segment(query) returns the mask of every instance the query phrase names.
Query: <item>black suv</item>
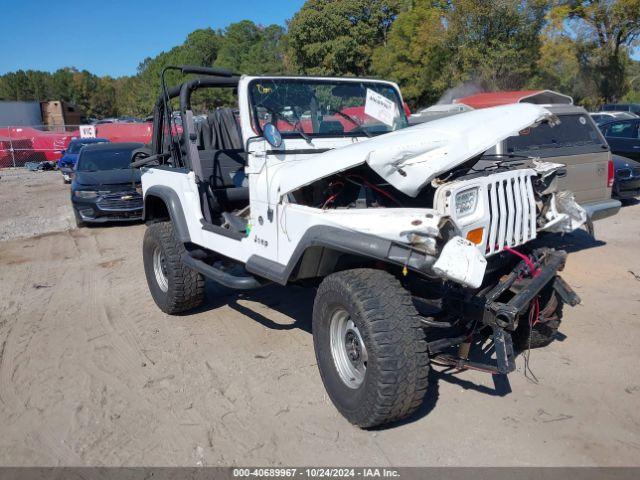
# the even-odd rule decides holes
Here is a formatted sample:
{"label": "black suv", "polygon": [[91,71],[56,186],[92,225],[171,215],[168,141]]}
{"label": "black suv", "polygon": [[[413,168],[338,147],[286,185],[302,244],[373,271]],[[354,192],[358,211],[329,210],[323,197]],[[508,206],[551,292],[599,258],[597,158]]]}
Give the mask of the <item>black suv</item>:
{"label": "black suv", "polygon": [[640,116],[640,104],[636,103],[617,103],[615,104],[606,104],[602,107],[601,111],[621,111],[630,112]]}
{"label": "black suv", "polygon": [[88,223],[102,223],[112,221],[129,221],[141,219],[143,206],[140,183],[140,171],[130,167],[131,156],[133,151],[144,146],[142,143],[106,143],[86,146],[82,149],[75,169],[74,178],[71,189],[71,199],[77,225],[81,227]]}
{"label": "black suv", "polygon": [[599,127],[606,139],[613,153],[619,155],[629,158],[636,161],[640,160],[640,118],[636,119],[622,120],[613,121],[602,124]]}

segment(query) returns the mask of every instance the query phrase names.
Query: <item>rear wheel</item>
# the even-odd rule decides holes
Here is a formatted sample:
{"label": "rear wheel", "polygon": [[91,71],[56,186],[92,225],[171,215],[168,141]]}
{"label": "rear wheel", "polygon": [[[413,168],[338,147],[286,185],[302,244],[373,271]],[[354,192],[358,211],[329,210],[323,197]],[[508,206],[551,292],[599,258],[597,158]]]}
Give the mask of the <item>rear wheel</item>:
{"label": "rear wheel", "polygon": [[379,270],[357,269],[336,273],[326,277],[319,287],[313,310],[313,339],[320,374],[329,396],[340,413],[352,423],[364,428],[374,427],[407,417],[421,405],[427,390],[429,362],[424,334],[410,295],[391,274]]}
{"label": "rear wheel", "polygon": [[204,299],[204,277],[186,266],[181,259],[187,254],[183,244],[177,239],[171,222],[160,222],[150,225],[146,230],[143,242],[143,258],[145,273],[151,294],[155,302],[162,311],[169,314],[178,314],[200,306]]}

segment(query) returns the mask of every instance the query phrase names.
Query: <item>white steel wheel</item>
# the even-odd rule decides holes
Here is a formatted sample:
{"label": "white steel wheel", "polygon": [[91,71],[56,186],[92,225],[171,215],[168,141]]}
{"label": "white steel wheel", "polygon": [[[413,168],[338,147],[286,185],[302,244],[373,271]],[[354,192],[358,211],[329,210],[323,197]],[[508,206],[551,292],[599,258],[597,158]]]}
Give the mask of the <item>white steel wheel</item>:
{"label": "white steel wheel", "polygon": [[158,246],[154,249],[153,256],[153,267],[156,280],[160,289],[164,292],[168,292],[168,284],[166,264],[166,260],[161,248]]}
{"label": "white steel wheel", "polygon": [[330,335],[331,353],[338,373],[342,381],[350,388],[356,389],[361,385],[365,377],[368,358],[366,347],[359,330],[352,320],[346,310],[340,308],[332,315],[330,326]]}

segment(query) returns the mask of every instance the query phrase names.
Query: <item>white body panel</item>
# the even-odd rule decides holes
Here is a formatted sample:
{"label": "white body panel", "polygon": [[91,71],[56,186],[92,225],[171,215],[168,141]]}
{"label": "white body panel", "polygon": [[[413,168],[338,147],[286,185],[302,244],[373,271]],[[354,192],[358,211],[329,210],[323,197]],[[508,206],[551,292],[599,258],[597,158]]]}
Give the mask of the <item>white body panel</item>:
{"label": "white body panel", "polygon": [[[240,241],[203,229],[199,194],[194,174],[155,168],[146,169],[142,177],[144,195],[154,185],[166,186],[177,192],[186,220],[191,242],[243,263],[255,255],[284,266],[289,263],[302,238],[310,228],[322,225],[375,236],[414,247],[426,254],[435,254],[435,242],[443,217],[450,217],[463,237],[473,229],[484,228],[482,243],[475,245],[460,237],[452,238],[441,251],[435,271],[444,278],[472,287],[480,286],[486,266],[485,256],[499,252],[506,246],[518,246],[536,237],[536,215],[530,178],[538,173],[532,169],[511,171],[468,180],[445,183],[437,189],[433,208],[320,209],[289,203],[286,194],[325,177],[365,163],[393,186],[409,196],[416,196],[424,186],[438,176],[479,155],[500,141],[551,116],[543,107],[531,104],[520,104],[468,112],[371,138],[361,137],[316,138],[309,144],[303,139],[286,138],[280,150],[332,149],[320,154],[283,154],[276,151],[252,130],[248,86],[253,77],[243,77],[238,88],[242,134],[248,154],[248,163],[245,169],[250,190],[250,233]],[[470,188],[479,188],[476,210],[464,218],[456,219],[451,200],[457,193]],[[510,191],[494,188],[501,182],[513,182]]]}

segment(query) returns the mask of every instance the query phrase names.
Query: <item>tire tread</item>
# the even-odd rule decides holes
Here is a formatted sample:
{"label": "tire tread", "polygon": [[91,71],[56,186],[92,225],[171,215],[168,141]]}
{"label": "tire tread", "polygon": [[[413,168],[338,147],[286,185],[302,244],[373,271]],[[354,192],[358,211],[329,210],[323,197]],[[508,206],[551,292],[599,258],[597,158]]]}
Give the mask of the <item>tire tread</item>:
{"label": "tire tread", "polygon": [[367,325],[369,344],[367,348],[371,348],[376,356],[376,368],[368,369],[367,375],[371,375],[371,387],[363,405],[355,411],[342,412],[352,423],[367,428],[397,421],[410,415],[421,405],[428,387],[429,361],[424,331],[410,295],[394,276],[384,271],[372,269],[355,269],[335,273],[325,278],[320,286],[314,307],[314,327],[316,322],[316,312],[320,310],[317,305],[326,294],[336,289],[346,289],[359,307],[362,321]]}

